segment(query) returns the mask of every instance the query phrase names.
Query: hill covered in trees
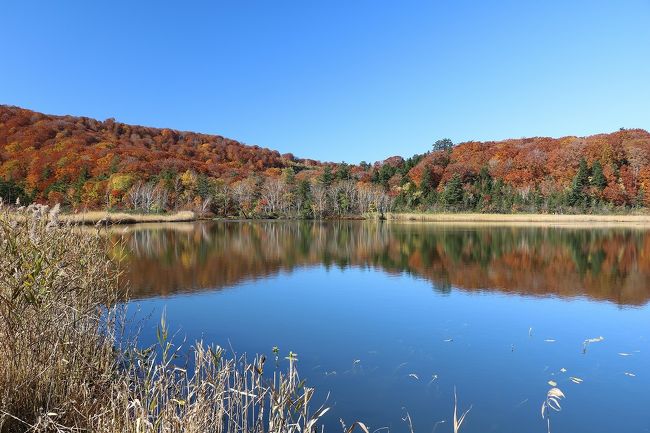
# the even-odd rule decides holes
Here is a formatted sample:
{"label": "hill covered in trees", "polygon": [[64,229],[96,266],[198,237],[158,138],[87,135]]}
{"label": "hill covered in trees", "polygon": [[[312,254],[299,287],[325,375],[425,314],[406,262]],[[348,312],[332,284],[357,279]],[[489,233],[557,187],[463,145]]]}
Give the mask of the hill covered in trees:
{"label": "hill covered in trees", "polygon": [[371,164],[324,163],[245,144],[219,136],[123,124],[111,119],[101,121],[83,117],[47,115],[16,107],[0,106],[0,196],[7,200],[57,202],[74,209],[122,209],[149,212],[191,209],[218,215],[312,217],[341,216],[387,210],[507,212],[595,212],[622,211],[650,206],[650,133],[639,129],[623,129],[613,133],[582,137],[545,138],[540,137],[488,142],[466,142],[455,145],[448,139],[437,140],[432,148],[406,159],[396,156]]}

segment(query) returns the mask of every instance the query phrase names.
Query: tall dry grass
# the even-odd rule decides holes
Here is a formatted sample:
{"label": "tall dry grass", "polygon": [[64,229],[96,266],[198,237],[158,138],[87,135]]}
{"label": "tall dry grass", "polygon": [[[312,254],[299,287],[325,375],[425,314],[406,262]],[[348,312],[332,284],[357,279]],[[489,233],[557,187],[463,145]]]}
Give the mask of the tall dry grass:
{"label": "tall dry grass", "polygon": [[614,225],[618,224],[646,226],[650,224],[650,214],[630,214],[610,215],[588,214],[583,215],[563,214],[498,214],[476,213],[440,213],[386,213],[386,219],[397,221],[430,222],[461,223],[481,224],[485,223],[516,224],[561,225],[585,225],[591,227],[595,225]]}
{"label": "tall dry grass", "polygon": [[79,426],[99,412],[103,404],[102,397],[111,389],[114,371],[113,334],[113,310],[105,307],[115,305],[119,283],[119,271],[106,255],[105,241],[97,236],[84,236],[72,228],[58,229],[58,207],[51,209],[36,205],[20,210],[21,218],[7,208],[0,209],[0,366],[0,431],[22,431],[29,427],[36,431],[49,431],[59,423],[69,426]]}
{"label": "tall dry grass", "polygon": [[119,266],[108,257],[108,238],[59,221],[58,206],[51,210],[44,206],[34,205],[16,210],[0,207],[0,372],[0,432],[178,432],[212,432],[223,433],[246,432],[311,432],[328,408],[322,407],[310,412],[314,390],[304,385],[295,368],[296,358],[289,356],[289,372],[264,373],[264,357],[257,357],[250,362],[243,358],[226,357],[220,348],[196,343],[190,352],[194,360],[186,365],[181,361],[180,350],[171,344],[164,321],[159,325],[157,346],[139,350],[135,343],[121,348],[119,335],[124,315],[118,303],[121,284]]}
{"label": "tall dry grass", "polygon": [[65,214],[60,216],[61,221],[77,224],[95,225],[98,224],[102,225],[125,224],[148,223],[183,222],[195,221],[198,215],[191,211],[181,211],[170,214],[153,214],[131,213],[117,212],[95,211],[89,211],[70,214]]}

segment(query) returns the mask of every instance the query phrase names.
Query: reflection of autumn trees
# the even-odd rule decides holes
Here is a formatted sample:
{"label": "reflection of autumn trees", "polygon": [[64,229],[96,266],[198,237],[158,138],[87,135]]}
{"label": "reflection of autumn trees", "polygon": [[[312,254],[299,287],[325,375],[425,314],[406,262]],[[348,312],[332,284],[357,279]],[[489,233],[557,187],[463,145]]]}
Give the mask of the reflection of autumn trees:
{"label": "reflection of autumn trees", "polygon": [[506,227],[487,227],[465,228],[430,225],[342,222],[319,223],[311,222],[244,222],[192,224],[143,229],[134,228],[124,235],[131,250],[127,262],[127,275],[131,283],[131,292],[134,297],[144,297],[207,289],[219,289],[248,280],[291,271],[298,267],[319,265],[344,268],[351,266],[370,267],[392,273],[406,273],[431,281],[435,289],[444,291],[453,286],[465,290],[497,290],[502,292],[535,295],[582,296],[624,304],[644,304],[650,297],[650,232],[618,229],[606,230]]}

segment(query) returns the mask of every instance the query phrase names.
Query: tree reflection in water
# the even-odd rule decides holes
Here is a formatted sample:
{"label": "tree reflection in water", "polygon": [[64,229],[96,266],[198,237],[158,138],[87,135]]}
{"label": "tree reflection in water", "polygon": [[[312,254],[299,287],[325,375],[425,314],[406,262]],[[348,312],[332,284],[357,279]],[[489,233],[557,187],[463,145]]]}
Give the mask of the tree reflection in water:
{"label": "tree reflection in water", "polygon": [[564,297],[584,296],[597,300],[607,300],[622,305],[643,305],[650,297],[650,231],[628,228],[571,228],[504,226],[456,226],[452,225],[364,222],[247,221],[243,222],[210,222],[116,227],[110,234],[116,238],[124,237],[128,249],[114,254],[125,254],[126,275],[130,283],[130,294],[134,299],[194,291],[221,289],[252,279],[257,279],[307,266],[340,267],[369,267],[393,274],[405,273],[431,281],[435,291],[448,292],[453,289],[472,291],[483,290],[537,296],[554,295]]}

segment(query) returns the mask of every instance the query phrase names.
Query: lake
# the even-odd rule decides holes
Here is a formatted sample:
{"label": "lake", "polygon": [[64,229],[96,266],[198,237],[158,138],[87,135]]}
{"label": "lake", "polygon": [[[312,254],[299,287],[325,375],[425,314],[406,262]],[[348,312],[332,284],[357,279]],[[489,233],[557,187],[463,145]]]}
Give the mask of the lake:
{"label": "lake", "polygon": [[126,276],[130,282],[129,312],[140,327],[140,344],[155,342],[155,329],[163,310],[178,343],[200,339],[239,353],[263,353],[273,361],[272,347],[279,347],[279,368],[286,369],[288,351],[297,352],[299,372],[308,385],[317,387],[316,403],[325,402],[333,408],[323,419],[327,431],[342,431],[340,422],[364,421],[372,431],[386,426],[392,431],[408,432],[407,413],[416,433],[451,432],[455,389],[460,410],[471,408],[461,432],[547,432],[540,410],[547,392],[555,383],[565,394],[560,412],[550,411],[552,432],[649,432],[650,424],[650,232],[636,228],[550,227],[352,221],[334,222],[246,221],[182,223],[114,228],[114,237],[124,237]]}

